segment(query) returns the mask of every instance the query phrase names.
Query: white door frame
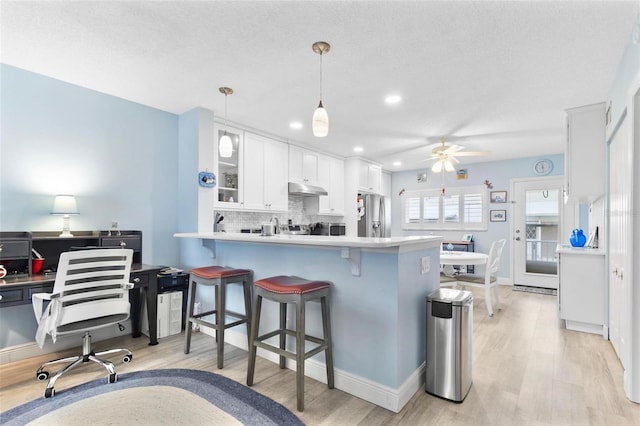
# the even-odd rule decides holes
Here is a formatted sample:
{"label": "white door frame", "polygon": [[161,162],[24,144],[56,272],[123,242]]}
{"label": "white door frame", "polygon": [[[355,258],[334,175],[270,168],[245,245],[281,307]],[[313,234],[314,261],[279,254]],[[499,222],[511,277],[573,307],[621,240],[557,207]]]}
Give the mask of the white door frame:
{"label": "white door frame", "polygon": [[[560,190],[562,189],[564,181],[563,176],[555,175],[553,176],[511,179],[510,182],[510,189],[512,196],[512,202],[513,206],[511,210],[512,217],[510,229],[510,250],[511,266],[510,277],[511,283],[515,284],[516,272],[516,247],[515,240],[516,236],[515,231],[516,221],[515,217],[516,205],[516,195],[515,188],[517,184],[532,183],[557,183]],[[562,236],[563,208],[562,202],[559,202],[559,227],[560,237]],[[557,288],[558,275],[556,275],[554,280],[555,284],[549,288]]]}

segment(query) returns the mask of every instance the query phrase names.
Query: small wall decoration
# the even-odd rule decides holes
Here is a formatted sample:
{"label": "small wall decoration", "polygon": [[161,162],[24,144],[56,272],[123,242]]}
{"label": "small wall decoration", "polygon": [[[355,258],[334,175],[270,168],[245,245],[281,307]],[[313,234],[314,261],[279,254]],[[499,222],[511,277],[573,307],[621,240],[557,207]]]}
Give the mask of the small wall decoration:
{"label": "small wall decoration", "polygon": [[472,234],[463,234],[462,241],[471,242],[472,242],[473,237]]}
{"label": "small wall decoration", "polygon": [[459,180],[463,180],[467,179],[468,176],[467,169],[459,169],[456,171],[457,179]]}
{"label": "small wall decoration", "polygon": [[506,222],[506,210],[491,210],[490,213],[490,221],[493,222]]}
{"label": "small wall decoration", "polygon": [[426,172],[422,172],[417,174],[417,182],[419,183],[423,183],[427,182],[427,174]]}
{"label": "small wall decoration", "polygon": [[493,203],[506,203],[507,201],[507,191],[491,191],[490,194],[490,202]]}

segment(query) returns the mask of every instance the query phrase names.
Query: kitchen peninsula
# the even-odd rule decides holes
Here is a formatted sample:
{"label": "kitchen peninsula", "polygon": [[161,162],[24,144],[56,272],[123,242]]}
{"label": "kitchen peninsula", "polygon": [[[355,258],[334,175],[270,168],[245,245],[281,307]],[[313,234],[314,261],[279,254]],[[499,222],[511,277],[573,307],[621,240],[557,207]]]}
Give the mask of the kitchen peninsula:
{"label": "kitchen peninsula", "polygon": [[[310,279],[332,281],[331,307],[335,373],[335,383],[337,388],[395,412],[399,411],[424,382],[426,296],[439,287],[439,255],[442,238],[437,236],[380,238],[365,238],[338,236],[320,236],[286,235],[262,236],[254,234],[206,232],[202,233],[177,233],[175,237],[202,240],[202,244],[211,251],[213,264],[253,269],[255,279],[278,275],[295,275]],[[322,335],[319,304],[309,303],[307,307],[307,335]],[[323,356],[320,354],[307,361],[307,375],[321,381],[326,381]],[[265,329],[277,324],[277,305],[264,304],[263,309],[263,322]],[[242,295],[238,292],[229,294],[228,304],[241,307]],[[246,349],[246,336],[239,336],[236,340],[230,332],[229,343]],[[272,359],[259,351],[259,355]]]}

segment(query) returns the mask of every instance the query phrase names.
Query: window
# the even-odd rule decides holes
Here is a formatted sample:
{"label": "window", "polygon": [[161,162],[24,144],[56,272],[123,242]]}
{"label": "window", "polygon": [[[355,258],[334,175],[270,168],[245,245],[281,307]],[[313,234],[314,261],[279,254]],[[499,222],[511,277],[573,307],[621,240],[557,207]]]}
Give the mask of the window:
{"label": "window", "polygon": [[444,229],[487,230],[487,192],[484,186],[468,187],[449,188],[443,196],[440,189],[433,189],[417,191],[406,191],[402,197],[402,205],[403,229]]}

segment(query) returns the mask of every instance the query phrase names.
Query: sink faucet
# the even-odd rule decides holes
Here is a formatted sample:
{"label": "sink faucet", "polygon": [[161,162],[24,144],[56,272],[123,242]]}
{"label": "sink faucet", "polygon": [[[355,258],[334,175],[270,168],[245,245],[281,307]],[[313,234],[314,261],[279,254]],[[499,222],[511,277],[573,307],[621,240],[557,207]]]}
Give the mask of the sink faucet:
{"label": "sink faucet", "polygon": [[274,233],[277,234],[281,233],[280,232],[280,223],[278,217],[274,216],[273,218],[272,216],[271,222],[272,224],[275,220],[275,229]]}

